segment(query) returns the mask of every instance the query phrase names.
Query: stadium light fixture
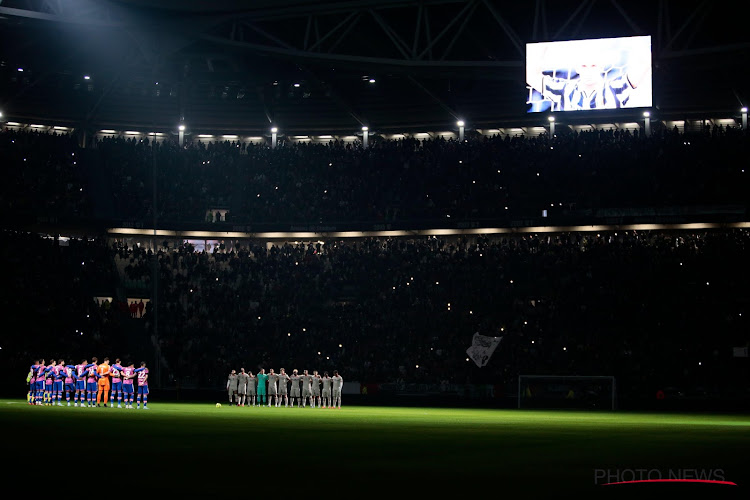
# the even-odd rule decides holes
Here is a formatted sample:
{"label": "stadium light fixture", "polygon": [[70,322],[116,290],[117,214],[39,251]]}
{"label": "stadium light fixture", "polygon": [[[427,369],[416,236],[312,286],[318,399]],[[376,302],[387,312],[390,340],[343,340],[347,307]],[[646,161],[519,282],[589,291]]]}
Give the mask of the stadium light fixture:
{"label": "stadium light fixture", "polygon": [[180,147],[184,147],[186,124],[185,126],[184,122],[180,122],[178,126],[178,143]]}
{"label": "stadium light fixture", "polygon": [[21,67],[20,67],[16,69],[18,70],[16,71],[20,72],[24,72],[24,69]]}
{"label": "stadium light fixture", "polygon": [[84,75],[84,80],[89,80],[91,79],[90,75]]}
{"label": "stadium light fixture", "polygon": [[272,127],[271,130],[271,132],[275,134],[276,133],[278,132],[278,128],[276,127]]}
{"label": "stadium light fixture", "polygon": [[741,112],[746,113],[748,112],[748,108],[747,107],[743,107],[742,109],[741,107]]}
{"label": "stadium light fixture", "polygon": [[549,116],[548,118],[549,122],[553,122],[555,121],[555,117],[553,116]]}
{"label": "stadium light fixture", "polygon": [[369,127],[364,125],[363,124],[362,129],[363,146],[366,150],[369,146]]}
{"label": "stadium light fixture", "polygon": [[464,142],[464,127],[465,123],[464,120],[459,120],[456,122],[459,129],[459,140],[460,142]]}
{"label": "stadium light fixture", "polygon": [[646,111],[643,114],[643,116],[647,118],[650,117],[650,112]]}
{"label": "stadium light fixture", "polygon": [[373,78],[371,78],[367,81],[371,84],[373,84],[377,81]]}

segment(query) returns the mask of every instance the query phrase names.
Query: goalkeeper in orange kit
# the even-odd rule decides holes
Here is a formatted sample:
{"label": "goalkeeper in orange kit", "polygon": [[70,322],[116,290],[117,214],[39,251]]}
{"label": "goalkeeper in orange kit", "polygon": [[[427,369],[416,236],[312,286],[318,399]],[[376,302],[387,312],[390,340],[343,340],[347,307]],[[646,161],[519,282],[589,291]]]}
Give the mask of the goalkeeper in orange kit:
{"label": "goalkeeper in orange kit", "polygon": [[99,407],[102,401],[105,408],[107,406],[110,390],[110,374],[111,370],[110,368],[109,359],[105,357],[102,364],[98,365],[97,370],[98,377],[97,386],[97,407]]}

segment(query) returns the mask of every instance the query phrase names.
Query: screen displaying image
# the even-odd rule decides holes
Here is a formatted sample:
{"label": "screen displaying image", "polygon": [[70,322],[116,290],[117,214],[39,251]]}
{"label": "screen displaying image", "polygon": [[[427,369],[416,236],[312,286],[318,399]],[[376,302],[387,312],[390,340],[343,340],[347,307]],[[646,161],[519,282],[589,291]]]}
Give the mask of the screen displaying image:
{"label": "screen displaying image", "polygon": [[631,37],[532,43],[526,45],[526,75],[528,112],[572,111],[648,107],[652,106],[651,36]]}

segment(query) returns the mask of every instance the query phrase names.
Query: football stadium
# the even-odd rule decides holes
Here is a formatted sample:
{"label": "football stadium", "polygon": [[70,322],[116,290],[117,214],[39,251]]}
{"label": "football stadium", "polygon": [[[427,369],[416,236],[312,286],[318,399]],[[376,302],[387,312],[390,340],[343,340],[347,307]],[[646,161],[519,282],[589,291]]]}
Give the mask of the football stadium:
{"label": "football stadium", "polygon": [[212,496],[264,494],[361,497],[652,498],[681,495],[745,499],[750,483],[750,173],[747,107],[750,96],[749,36],[741,13],[713,2],[426,0],[0,0],[0,206],[3,272],[0,407],[7,492],[44,485],[63,495],[71,488],[105,494]]}

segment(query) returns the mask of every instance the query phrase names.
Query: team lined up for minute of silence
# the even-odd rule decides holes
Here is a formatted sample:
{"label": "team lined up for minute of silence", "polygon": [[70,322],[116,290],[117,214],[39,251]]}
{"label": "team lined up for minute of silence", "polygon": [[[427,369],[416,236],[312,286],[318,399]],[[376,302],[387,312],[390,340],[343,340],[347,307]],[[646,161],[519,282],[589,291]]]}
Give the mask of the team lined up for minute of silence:
{"label": "team lined up for minute of silence", "polygon": [[343,386],[343,379],[336,369],[331,376],[326,372],[321,376],[316,369],[311,375],[306,369],[300,374],[296,368],[288,375],[283,367],[277,374],[271,368],[267,374],[263,368],[255,375],[241,367],[239,374],[234,370],[229,374],[226,387],[228,392],[229,404],[239,406],[261,406],[290,407],[306,407],[309,402],[310,408],[341,408],[341,394]]}
{"label": "team lined up for minute of silence", "polygon": [[91,407],[108,406],[110,395],[113,408],[116,399],[118,408],[132,409],[135,395],[133,380],[137,378],[137,390],[136,409],[140,409],[143,402],[143,409],[148,409],[148,369],[145,362],[141,362],[138,369],[131,363],[123,367],[118,357],[112,366],[106,356],[100,365],[96,357],[91,357],[91,364],[85,358],[78,365],[67,365],[63,359],[53,360],[47,366],[44,359],[35,360],[26,378],[29,385],[27,400],[30,405],[63,406],[62,399],[64,394],[67,406],[71,406],[71,396],[76,407]]}

